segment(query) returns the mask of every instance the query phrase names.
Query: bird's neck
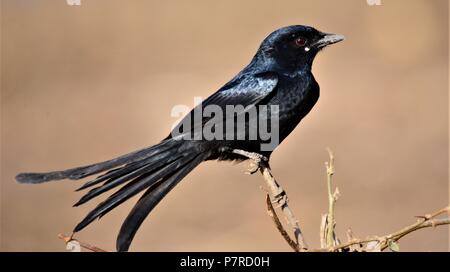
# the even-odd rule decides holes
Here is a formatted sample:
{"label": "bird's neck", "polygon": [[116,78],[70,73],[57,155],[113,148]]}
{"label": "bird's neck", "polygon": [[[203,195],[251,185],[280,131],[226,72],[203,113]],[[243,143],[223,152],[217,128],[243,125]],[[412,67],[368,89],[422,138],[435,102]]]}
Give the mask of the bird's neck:
{"label": "bird's neck", "polygon": [[304,60],[284,62],[276,61],[271,58],[264,58],[257,55],[252,61],[247,68],[258,72],[274,72],[286,76],[291,77],[295,77],[301,75],[311,75],[312,61]]}

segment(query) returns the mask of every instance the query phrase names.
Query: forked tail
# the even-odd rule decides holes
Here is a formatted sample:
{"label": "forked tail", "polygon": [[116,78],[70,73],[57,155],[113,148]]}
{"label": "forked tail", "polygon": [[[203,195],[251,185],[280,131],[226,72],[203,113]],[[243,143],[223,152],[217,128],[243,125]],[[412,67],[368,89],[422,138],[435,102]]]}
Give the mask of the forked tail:
{"label": "forked tail", "polygon": [[174,186],[198,165],[209,157],[209,153],[201,151],[189,142],[169,139],[157,145],[110,160],[96,164],[60,171],[45,173],[27,173],[19,174],[16,178],[18,182],[36,184],[53,180],[68,179],[79,179],[109,170],[109,171],[93,180],[89,181],[77,190],[82,190],[97,185],[86,193],[74,206],[79,206],[95,197],[121,185],[124,185],[95,208],[75,227],[74,232],[80,231],[96,219],[103,216],[116,207],[142,191],[146,190],[123,223],[117,239],[117,251],[127,251],[136,232],[148,214]]}

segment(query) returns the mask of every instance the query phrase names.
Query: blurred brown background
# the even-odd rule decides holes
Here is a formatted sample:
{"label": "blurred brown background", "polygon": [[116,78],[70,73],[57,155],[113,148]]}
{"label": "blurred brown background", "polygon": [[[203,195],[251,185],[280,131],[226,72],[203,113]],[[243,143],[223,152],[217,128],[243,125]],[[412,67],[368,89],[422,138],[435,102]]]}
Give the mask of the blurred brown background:
{"label": "blurred brown background", "polygon": [[[328,1],[259,1],[103,1],[83,0],[80,7],[67,6],[65,0],[42,1],[1,0],[1,9],[1,251],[63,251],[65,245],[55,236],[62,231],[68,233],[98,201],[79,208],[70,208],[82,194],[72,192],[82,183],[72,181],[48,183],[40,186],[17,185],[13,178],[18,172],[57,170],[104,160],[156,143],[168,133],[173,122],[170,111],[175,104],[193,105],[193,96],[206,97],[231,78],[249,62],[263,38],[276,28],[293,24],[308,24],[324,31],[344,34],[348,40],[321,53],[314,64],[314,73],[321,86],[321,99],[306,119],[274,153],[272,167],[277,178],[284,185],[310,244],[318,246],[320,216],[327,208],[324,162],[327,158],[326,147],[331,147],[337,156],[335,181],[342,194],[337,206],[337,228],[342,237],[350,225],[357,236],[384,234],[414,222],[414,217],[448,205],[448,0],[382,0],[382,6],[369,6],[365,0]],[[263,184],[260,175],[248,176],[242,174],[248,164],[233,165],[228,163],[207,162],[201,165],[167,196],[149,217],[136,236],[132,251],[290,251],[265,212],[264,194],[258,187]],[[134,203],[134,198],[76,236],[80,239],[112,251],[120,224]],[[445,251],[449,249],[449,228],[420,231],[401,241],[401,250]]]}

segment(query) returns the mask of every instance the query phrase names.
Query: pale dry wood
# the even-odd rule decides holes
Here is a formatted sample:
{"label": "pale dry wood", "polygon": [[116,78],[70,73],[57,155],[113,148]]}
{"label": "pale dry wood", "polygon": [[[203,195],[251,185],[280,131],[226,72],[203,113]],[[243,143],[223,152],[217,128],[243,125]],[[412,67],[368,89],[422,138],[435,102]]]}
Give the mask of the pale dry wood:
{"label": "pale dry wood", "polygon": [[391,234],[385,235],[380,237],[376,237],[361,239],[354,239],[350,241],[334,247],[326,249],[326,251],[334,252],[343,250],[349,248],[354,245],[366,245],[372,242],[378,242],[380,250],[384,250],[389,247],[389,241],[393,241],[395,242],[399,240],[405,236],[420,229],[441,226],[446,225],[450,225],[450,218],[445,218],[443,219],[428,219],[424,221],[418,222]]}
{"label": "pale dry wood", "polygon": [[322,214],[321,218],[320,231],[320,247],[322,248],[326,248],[327,246],[327,223],[328,215],[326,214]]}
{"label": "pale dry wood", "polygon": [[268,159],[261,155],[256,153],[248,152],[241,150],[233,150],[233,154],[234,153],[244,156],[252,160],[256,167],[256,169],[252,169],[250,173],[255,173],[259,169],[265,181],[272,199],[272,202],[277,204],[277,208],[280,208],[284,215],[286,220],[293,230],[295,241],[301,251],[306,251],[308,247],[299,225],[298,221],[290,208],[288,202],[288,197],[285,191],[279,184],[274,177],[269,166]]}
{"label": "pale dry wood", "polygon": [[328,211],[326,219],[324,222],[324,228],[320,230],[326,232],[322,235],[325,237],[325,242],[326,248],[332,247],[337,245],[340,243],[335,232],[336,221],[335,218],[335,205],[339,197],[339,189],[337,188],[333,191],[332,178],[335,173],[334,161],[335,161],[334,153],[328,147],[327,149],[329,156],[329,161],[325,162],[327,177],[328,206]]}
{"label": "pale dry wood", "polygon": [[[348,248],[350,252],[361,252],[362,247],[361,246],[360,244],[355,244],[348,247]],[[347,241],[349,242],[354,240],[354,236],[353,232],[351,228],[350,227],[347,231],[346,236],[347,234]]]}
{"label": "pale dry wood", "polygon": [[[282,225],[274,209],[269,196],[266,200],[267,207],[269,215],[273,220],[278,230],[289,245],[295,251],[302,251],[321,252],[325,251],[332,252],[340,252],[383,251],[390,247],[394,247],[398,248],[397,241],[403,237],[411,233],[424,228],[441,226],[450,224],[450,218],[438,219],[434,218],[445,213],[450,214],[450,207],[442,209],[434,213],[423,216],[419,216],[419,221],[396,232],[379,237],[378,236],[364,239],[355,239],[350,228],[347,232],[347,243],[341,243],[335,232],[335,204],[339,196],[339,192],[338,187],[332,192],[332,177],[334,174],[334,155],[332,151],[328,149],[330,160],[326,163],[328,195],[328,214],[322,215],[320,230],[321,249],[315,250],[308,249],[306,245],[302,247],[296,242],[292,240]],[[267,159],[258,154],[248,153],[244,151],[236,152],[253,160],[256,167],[251,173],[255,173],[259,168],[273,196],[277,199],[280,195],[286,196],[285,192],[277,182],[271,173],[267,163]],[[284,216],[292,218],[297,225],[299,230],[298,222],[291,212]],[[277,200],[272,202],[279,203]],[[302,239],[304,241],[303,235],[301,235]]]}
{"label": "pale dry wood", "polygon": [[266,197],[267,211],[269,215],[273,220],[278,230],[285,240],[294,251],[298,252],[301,250],[296,242],[292,240],[280,221],[273,207],[269,194],[267,194]]}
{"label": "pale dry wood", "polygon": [[61,239],[67,244],[74,241],[78,243],[82,248],[95,252],[108,252],[96,246],[86,243],[79,241],[73,238],[73,234],[69,236],[63,234],[59,234],[58,237],[59,238]]}

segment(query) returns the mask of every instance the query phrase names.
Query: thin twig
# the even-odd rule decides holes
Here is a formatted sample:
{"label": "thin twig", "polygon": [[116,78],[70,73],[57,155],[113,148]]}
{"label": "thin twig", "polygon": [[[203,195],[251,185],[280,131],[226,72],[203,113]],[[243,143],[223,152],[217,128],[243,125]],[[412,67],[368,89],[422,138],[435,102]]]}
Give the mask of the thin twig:
{"label": "thin twig", "polygon": [[270,165],[269,167],[268,159],[261,155],[256,153],[248,152],[241,150],[233,150],[233,153],[239,154],[252,160],[257,168],[250,172],[253,173],[259,169],[265,180],[270,193],[272,197],[274,203],[278,204],[277,207],[281,208],[288,223],[292,228],[294,233],[295,241],[299,246],[300,251],[306,251],[308,247],[306,242],[301,231],[298,221],[294,215],[288,204],[288,197],[286,193],[282,187],[278,183],[275,179],[271,172]]}
{"label": "thin twig", "polygon": [[[361,244],[356,244],[348,247],[348,251],[351,252],[360,252],[361,250]],[[354,236],[352,229],[349,228],[347,231],[347,241],[350,242],[354,240],[355,239]]]}
{"label": "thin twig", "polygon": [[327,246],[327,222],[328,216],[327,214],[323,214],[321,217],[320,232],[320,247],[322,248],[326,248]]}
{"label": "thin twig", "polygon": [[298,252],[301,250],[296,242],[292,240],[280,221],[273,207],[269,194],[268,193],[266,197],[267,211],[269,215],[273,220],[277,228],[285,240],[291,247],[294,251]]}
{"label": "thin twig", "polygon": [[337,239],[335,233],[335,215],[334,217],[335,211],[335,204],[339,195],[339,191],[337,187],[333,193],[332,178],[335,172],[334,163],[334,155],[332,151],[328,148],[327,150],[329,154],[329,162],[325,162],[327,176],[328,202],[329,204],[325,230],[326,232],[326,246],[327,248],[335,246]]}
{"label": "thin twig", "polygon": [[326,246],[328,247],[332,247],[333,245],[334,219],[334,206],[335,202],[333,197],[332,188],[332,177],[334,173],[334,158],[333,154],[330,149],[328,149],[330,160],[330,161],[325,163],[327,176],[327,181],[328,201],[328,205],[329,203],[328,209],[326,229]]}
{"label": "thin twig", "polygon": [[307,250],[308,247],[301,231],[298,221],[294,215],[288,204],[288,197],[286,193],[283,188],[279,185],[272,174],[270,169],[268,165],[266,166],[263,165],[260,169],[261,172],[272,192],[273,202],[278,204],[284,214],[286,219],[289,224],[293,229],[295,239],[302,250]]}
{"label": "thin twig", "polygon": [[107,252],[107,251],[97,247],[98,246],[90,245],[90,244],[79,241],[73,238],[73,235],[69,236],[62,234],[58,234],[58,238],[62,239],[66,244],[66,245],[70,243],[71,242],[77,242],[82,248],[95,252]]}
{"label": "thin twig", "polygon": [[383,250],[389,247],[389,242],[396,242],[405,236],[411,233],[420,229],[439,226],[444,225],[450,225],[450,218],[438,219],[433,219],[444,212],[442,211],[449,211],[450,207],[446,207],[448,208],[443,209],[438,212],[433,214],[430,216],[425,216],[415,223],[400,230],[390,234],[380,237],[376,237],[361,239],[355,239],[351,241],[342,244],[334,247],[328,248],[327,251],[337,251],[343,249],[348,248],[353,245],[362,244],[367,244],[371,242],[379,242],[379,249]]}

